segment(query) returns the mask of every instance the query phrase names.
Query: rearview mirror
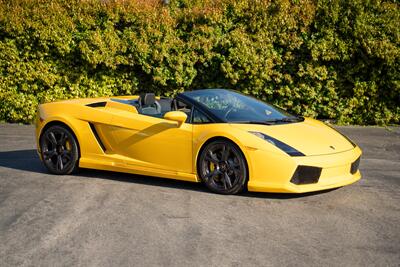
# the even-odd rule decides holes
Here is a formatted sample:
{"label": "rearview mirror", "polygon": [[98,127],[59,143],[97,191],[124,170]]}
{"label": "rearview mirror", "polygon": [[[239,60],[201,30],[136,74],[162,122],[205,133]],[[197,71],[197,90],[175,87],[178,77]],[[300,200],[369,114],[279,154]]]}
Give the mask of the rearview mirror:
{"label": "rearview mirror", "polygon": [[186,121],[187,117],[187,116],[184,112],[180,111],[169,111],[171,112],[167,112],[164,116],[164,119],[178,122],[178,127],[179,127]]}

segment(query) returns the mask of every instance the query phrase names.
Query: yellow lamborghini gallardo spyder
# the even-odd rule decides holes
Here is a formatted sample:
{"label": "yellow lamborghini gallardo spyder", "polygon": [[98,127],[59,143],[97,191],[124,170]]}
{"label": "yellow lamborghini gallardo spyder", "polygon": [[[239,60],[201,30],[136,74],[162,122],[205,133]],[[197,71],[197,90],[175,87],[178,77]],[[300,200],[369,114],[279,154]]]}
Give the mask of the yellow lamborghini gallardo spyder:
{"label": "yellow lamborghini gallardo spyder", "polygon": [[317,120],[292,115],[281,109],[256,99],[230,90],[218,89],[207,89],[183,92],[174,98],[155,97],[151,92],[135,96],[83,99],[70,100],[43,104],[39,106],[37,118],[36,136],[39,156],[49,171],[55,174],[69,174],[81,168],[87,168],[130,173],[204,183],[213,192],[225,194],[235,194],[247,187],[248,191],[301,193],[339,187],[350,184],[360,179],[361,175],[358,169],[361,152],[360,148],[349,139],[332,128]]}

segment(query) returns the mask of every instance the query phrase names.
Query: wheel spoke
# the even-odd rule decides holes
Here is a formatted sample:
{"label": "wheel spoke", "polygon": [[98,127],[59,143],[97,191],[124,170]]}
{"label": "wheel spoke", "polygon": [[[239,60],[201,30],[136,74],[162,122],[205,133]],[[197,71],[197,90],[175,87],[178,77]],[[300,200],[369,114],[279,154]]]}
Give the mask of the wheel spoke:
{"label": "wheel spoke", "polygon": [[227,161],[229,156],[230,148],[229,146],[224,145],[222,149],[222,161]]}
{"label": "wheel spoke", "polygon": [[57,158],[57,162],[56,164],[57,170],[61,171],[64,167],[62,160],[62,156],[60,155],[58,155]]}
{"label": "wheel spoke", "polygon": [[66,142],[67,138],[67,134],[66,136],[65,132],[61,132],[60,137],[58,143],[58,145],[62,145],[64,146]]}
{"label": "wheel spoke", "polygon": [[232,187],[232,183],[230,178],[229,176],[225,171],[224,176],[224,183],[225,189],[231,188]]}
{"label": "wheel spoke", "polygon": [[228,164],[231,169],[234,170],[232,169],[236,169],[241,166],[240,165],[240,164],[236,162],[233,160],[228,160]]}
{"label": "wheel spoke", "polygon": [[43,156],[44,154],[44,158],[45,160],[50,159],[54,156],[56,155],[56,151],[55,150],[51,150],[49,151],[44,151]]}
{"label": "wheel spoke", "polygon": [[219,174],[220,174],[219,170],[215,170],[217,169],[213,170],[213,171],[208,173],[206,176],[207,179],[215,179],[215,177]]}
{"label": "wheel spoke", "polygon": [[241,170],[239,169],[233,169],[233,174],[234,174],[236,179],[240,178],[241,174]]}
{"label": "wheel spoke", "polygon": [[67,150],[64,150],[61,155],[61,157],[67,160],[68,161],[72,160],[71,159],[71,152]]}
{"label": "wheel spoke", "polygon": [[54,147],[55,145],[56,147],[57,143],[55,136],[53,132],[49,132],[46,136],[47,140],[49,140]]}
{"label": "wheel spoke", "polygon": [[205,159],[208,161],[209,161],[215,164],[218,164],[219,162],[218,158],[216,156],[216,154],[215,154],[210,151],[207,155]]}

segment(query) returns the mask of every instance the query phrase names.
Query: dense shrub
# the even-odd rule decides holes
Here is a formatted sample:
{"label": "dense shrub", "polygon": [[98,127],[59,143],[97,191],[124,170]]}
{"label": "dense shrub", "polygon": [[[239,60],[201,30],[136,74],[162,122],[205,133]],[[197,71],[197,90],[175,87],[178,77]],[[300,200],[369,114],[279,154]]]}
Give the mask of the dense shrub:
{"label": "dense shrub", "polygon": [[313,117],[334,119],[341,123],[370,124],[383,124],[400,123],[400,11],[398,1],[360,0],[317,0],[313,1],[293,0],[171,0],[169,6],[163,6],[159,0],[122,0],[118,1],[70,0],[0,0],[0,120],[27,123],[33,120],[37,104],[58,99],[112,95],[136,94],[140,91],[152,91],[158,94],[171,95],[181,91],[199,88],[232,88],[271,102],[293,112]]}

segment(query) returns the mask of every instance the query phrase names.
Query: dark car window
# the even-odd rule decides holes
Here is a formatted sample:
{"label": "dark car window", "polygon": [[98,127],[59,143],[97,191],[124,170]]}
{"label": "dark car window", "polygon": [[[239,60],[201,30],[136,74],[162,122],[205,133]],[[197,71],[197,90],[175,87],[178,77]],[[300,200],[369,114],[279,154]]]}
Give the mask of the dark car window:
{"label": "dark car window", "polygon": [[216,116],[226,122],[267,122],[287,120],[287,122],[293,122],[299,118],[283,110],[272,105],[256,99],[233,91],[221,89],[207,89],[205,90],[191,91],[183,93],[186,96],[205,107]]}
{"label": "dark car window", "polygon": [[193,124],[197,124],[210,123],[211,121],[208,117],[197,109],[196,108],[193,110],[192,121]]}

